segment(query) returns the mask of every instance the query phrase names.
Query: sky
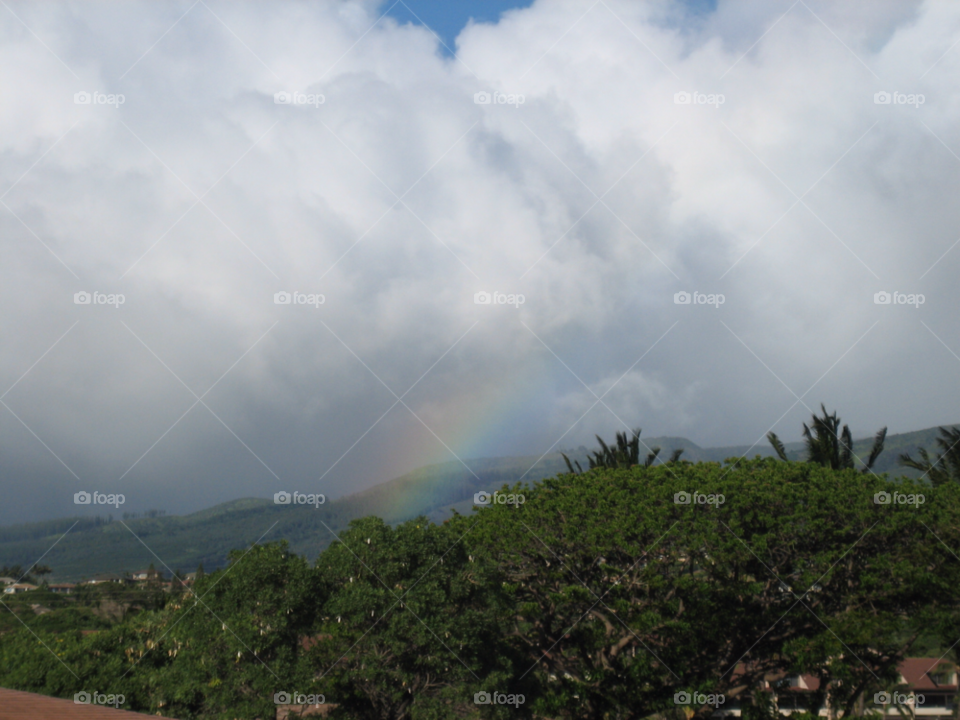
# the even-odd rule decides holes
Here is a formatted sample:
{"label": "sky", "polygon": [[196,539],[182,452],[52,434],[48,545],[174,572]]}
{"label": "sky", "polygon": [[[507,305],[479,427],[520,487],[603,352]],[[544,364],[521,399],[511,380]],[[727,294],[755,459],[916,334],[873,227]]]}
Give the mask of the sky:
{"label": "sky", "polygon": [[401,23],[410,23],[428,28],[439,37],[441,53],[454,56],[456,48],[456,38],[464,27],[470,22],[481,23],[496,23],[503,12],[513,9],[528,7],[533,0],[460,0],[453,2],[446,0],[387,0],[381,4],[381,11]]}
{"label": "sky", "polygon": [[74,515],[76,492],[123,493],[127,512],[155,508],[181,514],[235,498],[297,490],[342,497],[428,464],[491,456],[539,455],[640,426],[645,437],[684,436],[703,446],[762,443],[769,430],[792,442],[821,402],[838,411],[857,437],[958,423],[960,219],[960,5],[941,2],[635,2],[631,0],[540,0],[501,12],[496,3],[388,5],[370,0],[262,4],[192,0],[182,3],[7,3],[0,11],[0,471],[2,524]]}

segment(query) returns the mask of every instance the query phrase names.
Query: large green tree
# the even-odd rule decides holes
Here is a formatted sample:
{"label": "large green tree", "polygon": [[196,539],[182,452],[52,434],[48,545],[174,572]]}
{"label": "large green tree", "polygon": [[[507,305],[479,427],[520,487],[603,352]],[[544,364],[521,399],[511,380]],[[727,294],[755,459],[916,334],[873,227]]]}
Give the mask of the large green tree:
{"label": "large green tree", "polygon": [[328,699],[339,705],[333,716],[360,720],[449,719],[473,704],[473,694],[484,689],[523,692],[512,685],[519,657],[511,657],[509,644],[504,643],[498,621],[505,611],[494,570],[471,555],[465,541],[477,519],[461,517],[438,527],[422,517],[392,528],[376,517],[356,521],[319,558],[315,570],[331,590],[309,659]]}
{"label": "large green tree", "polygon": [[[547,480],[531,490],[520,507],[494,506],[480,511],[481,522],[470,535],[473,552],[497,569],[516,610],[508,619],[511,640],[526,656],[541,688],[533,708],[546,716],[570,718],[638,718],[673,707],[673,694],[682,689],[724,693],[728,699],[750,696],[770,672],[809,672],[837,695],[832,700],[846,710],[878,678],[890,680],[922,629],[939,628],[955,607],[952,588],[960,579],[960,564],[948,548],[958,546],[957,491],[894,483],[849,469],[838,471],[812,463],[781,463],[768,459],[727,464],[689,463],[625,470],[599,470]],[[919,506],[895,502],[926,492],[926,502]],[[876,504],[874,495],[897,492],[892,504]]]}
{"label": "large green tree", "polygon": [[[391,720],[523,716],[617,720],[650,716],[682,717],[673,697],[681,690],[725,694],[728,703],[742,700],[747,720],[762,720],[764,707],[746,705],[770,674],[812,673],[822,682],[812,710],[828,701],[849,716],[872,693],[895,683],[897,664],[923,643],[951,648],[960,636],[955,589],[960,582],[960,483],[925,484],[807,463],[730,459],[726,464],[677,462],[648,467],[600,468],[506,491],[524,497],[508,505],[493,504],[438,526],[422,518],[393,527],[374,517],[357,521],[311,565],[279,543],[234,553],[230,563],[155,611],[143,611],[93,636],[61,631],[24,616],[31,627],[7,631],[0,642],[0,685],[67,697],[80,690],[125,694],[125,708],[184,719],[272,718],[277,692],[322,693],[340,717]],[[525,696],[520,708],[473,704],[479,691]],[[701,702],[692,708],[703,719],[714,709]]]}

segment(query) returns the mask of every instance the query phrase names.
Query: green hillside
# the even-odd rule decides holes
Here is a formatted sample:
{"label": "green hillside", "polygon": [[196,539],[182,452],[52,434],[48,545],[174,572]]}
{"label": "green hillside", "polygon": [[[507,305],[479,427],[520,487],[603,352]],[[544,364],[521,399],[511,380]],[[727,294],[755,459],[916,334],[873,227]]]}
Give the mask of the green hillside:
{"label": "green hillside", "polygon": [[[558,453],[537,461],[537,457],[489,458],[466,461],[476,476],[457,461],[424,467],[371,489],[314,507],[274,504],[272,500],[248,498],[228,502],[185,516],[168,516],[108,522],[91,518],[54,520],[0,528],[0,565],[30,565],[46,553],[42,562],[54,569],[49,581],[74,581],[102,573],[119,573],[146,568],[151,562],[159,569],[193,571],[201,562],[207,572],[224,564],[229,550],[247,547],[256,541],[288,540],[293,551],[313,559],[354,519],[375,514],[393,525],[423,514],[438,522],[449,517],[454,506],[461,512],[470,512],[474,493],[514,483],[535,464],[523,481],[532,482],[556,474],[566,468]],[[73,529],[54,546],[55,541],[73,525]]]}
{"label": "green hillside", "polygon": [[[207,572],[223,565],[230,549],[249,547],[252,542],[286,539],[294,552],[314,559],[353,519],[374,515],[393,525],[423,514],[437,523],[451,516],[451,507],[463,514],[471,512],[473,495],[480,490],[493,490],[517,482],[525,472],[524,482],[532,482],[567,470],[560,453],[551,454],[538,461],[536,457],[481,458],[466,461],[473,473],[457,461],[424,467],[373,488],[323,504],[320,508],[276,505],[270,500],[251,498],[239,499],[184,516],[168,516],[109,522],[92,518],[54,520],[0,528],[0,564],[28,566],[40,558],[54,570],[51,581],[73,581],[108,572],[118,573],[142,569],[153,563],[159,569],[193,571],[201,562]],[[721,461],[730,457],[774,454],[765,439],[752,448],[745,446],[702,448],[682,437],[643,438],[648,447],[661,446],[661,458],[666,458],[674,448],[684,448],[684,461]],[[919,446],[934,450],[938,428],[930,429],[890,436],[874,470],[878,473],[888,472],[894,476],[918,477],[919,473],[896,465],[900,452],[915,454]],[[855,441],[855,453],[862,458],[868,454],[872,437]],[[786,444],[789,458],[803,460],[803,443]],[[586,467],[586,447],[567,453]],[[73,525],[73,529],[54,546],[55,541]]]}
{"label": "green hillside", "polygon": [[[921,474],[917,471],[899,466],[898,459],[901,453],[906,453],[916,457],[919,447],[926,447],[935,457],[937,448],[936,439],[939,433],[937,427],[905,433],[888,435],[885,442],[884,450],[874,465],[874,471],[878,474],[886,472],[895,477],[902,476],[916,478]],[[682,459],[696,462],[703,461],[721,462],[730,457],[746,456],[751,458],[757,455],[764,457],[771,456],[775,454],[765,438],[752,448],[748,445],[713,448],[701,448],[685,438],[670,437],[642,438],[649,447],[661,447],[661,457],[669,457],[670,452],[677,448],[684,448]],[[868,456],[873,442],[873,437],[854,440],[854,454],[862,460]],[[800,442],[784,443],[789,459],[799,461],[805,458],[804,444]]]}

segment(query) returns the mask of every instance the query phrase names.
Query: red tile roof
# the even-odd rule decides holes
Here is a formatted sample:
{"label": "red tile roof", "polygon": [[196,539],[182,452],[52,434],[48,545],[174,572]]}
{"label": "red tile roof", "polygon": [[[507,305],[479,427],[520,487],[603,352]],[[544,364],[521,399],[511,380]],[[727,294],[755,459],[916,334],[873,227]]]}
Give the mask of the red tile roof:
{"label": "red tile roof", "polygon": [[96,705],[77,704],[70,700],[2,688],[0,688],[0,720],[23,720],[28,718],[32,720],[134,720],[152,716]]}
{"label": "red tile roof", "polygon": [[947,672],[949,678],[955,671],[955,665],[941,658],[907,658],[897,667],[900,673],[911,687],[916,690],[952,690],[957,689],[957,683],[940,685],[934,682],[932,675],[936,672],[938,666],[942,666]]}

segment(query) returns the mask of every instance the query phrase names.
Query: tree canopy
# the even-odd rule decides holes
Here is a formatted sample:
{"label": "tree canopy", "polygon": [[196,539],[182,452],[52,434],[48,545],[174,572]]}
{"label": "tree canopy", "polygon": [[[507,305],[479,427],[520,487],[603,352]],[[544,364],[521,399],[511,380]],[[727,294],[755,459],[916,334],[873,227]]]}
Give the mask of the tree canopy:
{"label": "tree canopy", "polygon": [[[819,698],[851,714],[859,699],[895,683],[897,664],[925,641],[947,649],[960,638],[960,615],[954,589],[960,580],[960,484],[899,481],[825,464],[732,459],[722,464],[681,462],[588,470],[505,491],[524,495],[524,503],[490,505],[437,526],[423,517],[392,527],[374,517],[358,520],[311,564],[278,542],[234,552],[229,566],[211,573],[155,611],[140,612],[96,635],[13,630],[0,641],[0,685],[68,697],[82,689],[125,694],[127,709],[180,718],[260,718],[272,716],[278,692],[314,694],[337,706],[330,717],[387,720],[422,720],[454,717],[631,718],[676,714],[675,692],[720,694],[744,704],[746,717],[763,712],[749,703],[770,673],[810,673],[821,680]],[[516,705],[474,703],[480,692],[515,698]],[[702,718],[715,709],[706,703],[692,708]]]}
{"label": "tree canopy", "polygon": [[[874,464],[883,450],[887,431],[887,426],[876,433],[871,451],[865,461],[854,457],[852,433],[846,423],[840,428],[841,421],[835,411],[832,415],[827,413],[825,405],[821,404],[822,416],[813,415],[811,425],[803,424],[803,434],[807,455],[806,461],[835,469],[855,468],[855,459],[863,463],[862,473],[871,472]],[[788,457],[784,445],[773,431],[767,434],[768,440],[780,459],[786,461]]]}
{"label": "tree canopy", "polygon": [[921,471],[934,486],[952,482],[960,482],[960,428],[949,428],[939,427],[940,435],[936,441],[941,451],[935,460],[932,461],[926,448],[918,448],[919,460],[914,459],[907,453],[900,454],[899,460],[901,465]]}

